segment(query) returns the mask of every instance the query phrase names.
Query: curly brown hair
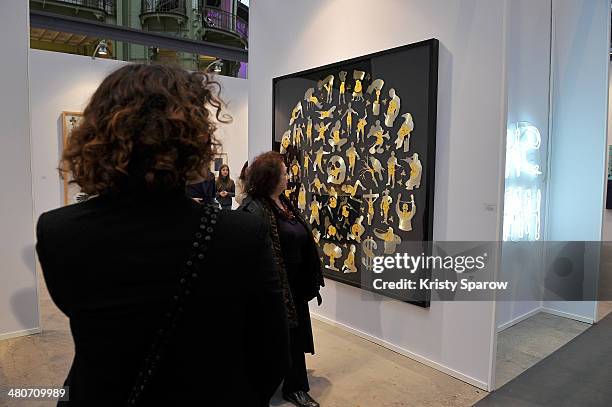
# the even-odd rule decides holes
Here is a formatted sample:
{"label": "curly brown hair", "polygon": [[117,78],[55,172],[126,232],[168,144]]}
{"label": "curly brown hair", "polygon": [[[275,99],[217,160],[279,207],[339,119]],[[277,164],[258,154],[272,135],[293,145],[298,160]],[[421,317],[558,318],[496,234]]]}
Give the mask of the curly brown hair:
{"label": "curly brown hair", "polygon": [[209,163],[216,151],[218,143],[214,136],[217,122],[228,123],[232,118],[222,112],[224,104],[219,97],[221,86],[202,72],[190,72],[180,67],[156,65],[130,64],[118,69],[105,78],[93,95],[83,113],[83,118],[78,127],[73,130],[62,156],[59,169],[63,176],[72,175],[72,182],[78,184],[83,192],[93,195],[121,191],[135,187],[158,192],[178,189],[185,186],[186,179],[207,174]]}
{"label": "curly brown hair", "polygon": [[258,155],[249,166],[246,175],[246,183],[245,190],[252,198],[268,198],[274,193],[282,175],[282,165],[284,162],[284,156],[275,151],[270,151]]}

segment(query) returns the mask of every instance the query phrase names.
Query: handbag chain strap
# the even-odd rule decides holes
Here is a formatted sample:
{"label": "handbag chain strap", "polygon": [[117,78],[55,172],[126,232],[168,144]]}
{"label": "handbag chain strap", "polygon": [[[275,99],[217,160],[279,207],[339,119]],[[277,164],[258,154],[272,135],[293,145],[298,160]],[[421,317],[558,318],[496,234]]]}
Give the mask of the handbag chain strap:
{"label": "handbag chain strap", "polygon": [[176,331],[181,318],[185,311],[185,306],[189,297],[194,293],[201,271],[200,267],[206,257],[209,244],[213,237],[219,209],[211,205],[204,205],[201,212],[199,228],[192,243],[192,249],[187,259],[183,265],[183,270],[180,276],[178,288],[172,298],[171,305],[165,313],[162,325],[157,332],[142,366],[138,373],[135,384],[132,388],[128,397],[127,406],[135,406],[140,401],[145,390],[159,368],[161,362]]}

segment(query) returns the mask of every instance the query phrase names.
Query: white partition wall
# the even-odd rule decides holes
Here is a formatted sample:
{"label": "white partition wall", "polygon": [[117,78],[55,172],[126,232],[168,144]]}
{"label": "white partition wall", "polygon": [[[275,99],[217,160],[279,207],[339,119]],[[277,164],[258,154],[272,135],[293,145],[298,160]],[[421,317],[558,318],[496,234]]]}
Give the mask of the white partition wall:
{"label": "white partition wall", "polygon": [[[602,211],[606,169],[606,158],[609,48],[610,44],[610,3],[606,0],[553,0],[552,85],[553,89],[552,106],[552,133],[550,155],[550,187],[548,213],[548,239],[562,241],[599,241],[602,237]],[[543,304],[546,311],[588,322],[594,322],[597,307],[595,302],[560,302],[548,301]],[[598,253],[584,256],[596,264]]]}
{"label": "white partition wall", "polygon": [[0,79],[0,181],[2,192],[0,203],[0,297],[0,339],[39,332],[37,284],[35,262],[32,185],[30,154],[30,117],[28,95],[29,13],[27,0],[5,0],[0,3],[0,26],[5,39],[0,46],[2,54],[2,73]]}
{"label": "white partition wall", "polygon": [[[90,97],[105,76],[126,63],[121,61],[100,59],[38,50],[30,50],[31,63],[30,90],[32,117],[32,136],[33,184],[36,219],[41,213],[62,206],[62,184],[57,172],[62,136],[61,111],[82,111]],[[248,88],[246,80],[221,76],[216,78],[222,86],[221,96],[228,104],[228,111],[233,119],[232,123],[220,126],[218,135],[227,154],[233,178],[236,178],[242,165],[247,158],[247,96]]]}
{"label": "white partition wall", "polygon": [[[500,210],[503,174],[503,153],[506,123],[505,66],[505,2],[484,0],[431,1],[427,0],[379,1],[356,0],[262,1],[251,2],[250,12],[249,77],[250,86],[249,139],[249,157],[271,148],[272,78],[282,75],[402,45],[432,38],[440,39],[439,81],[434,226],[434,240],[499,240],[501,231]],[[429,310],[391,300],[380,301],[365,299],[359,289],[328,280],[323,291],[323,306],[311,308],[317,316],[485,389],[491,389],[495,318],[494,303],[432,303]]]}

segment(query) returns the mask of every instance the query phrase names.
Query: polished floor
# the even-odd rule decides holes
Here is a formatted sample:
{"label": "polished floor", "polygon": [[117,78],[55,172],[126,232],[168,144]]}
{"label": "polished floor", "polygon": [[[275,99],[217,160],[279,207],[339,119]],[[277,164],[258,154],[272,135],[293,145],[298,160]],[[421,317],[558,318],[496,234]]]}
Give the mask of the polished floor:
{"label": "polished floor", "polygon": [[[445,374],[372,343],[324,323],[314,320],[313,326],[316,343],[317,355],[307,357],[312,395],[325,407],[378,407],[395,406],[418,407],[456,407],[471,406],[488,393]],[[0,341],[0,387],[43,386],[60,386],[67,374],[73,354],[73,346],[66,319],[50,300],[45,288],[40,288],[42,334]],[[53,406],[48,402],[26,402],[10,404],[0,400],[0,406]],[[292,406],[277,395],[272,401],[271,407]],[[228,395],[228,407],[232,400]]]}

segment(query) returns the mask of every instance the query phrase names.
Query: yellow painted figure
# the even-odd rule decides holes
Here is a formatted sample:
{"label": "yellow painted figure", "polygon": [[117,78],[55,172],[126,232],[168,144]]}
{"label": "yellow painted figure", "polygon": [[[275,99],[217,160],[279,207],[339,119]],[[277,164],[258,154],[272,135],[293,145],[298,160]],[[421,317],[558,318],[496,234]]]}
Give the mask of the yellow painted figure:
{"label": "yellow painted figure", "polygon": [[353,119],[352,116],[358,113],[353,109],[352,110],[351,102],[349,102],[346,111],[342,117],[343,119],[346,115],[347,134],[349,137],[351,136]]}
{"label": "yellow painted figure", "polygon": [[315,158],[313,166],[313,168],[316,172],[318,166],[319,171],[323,172],[323,168],[322,163],[323,156],[329,154],[329,152],[324,151],[322,146],[315,153]]}
{"label": "yellow painted figure", "polygon": [[349,169],[351,176],[354,176],[354,170],[356,166],[356,160],[360,158],[360,157],[354,145],[354,142],[351,142],[351,145],[346,152],[346,155],[348,159],[349,165]]}
{"label": "yellow painted figure", "polygon": [[368,225],[371,225],[375,214],[374,203],[378,198],[380,194],[373,194],[372,190],[370,190],[369,194],[363,195],[363,198],[367,200],[366,201],[368,205],[367,213]]}
{"label": "yellow painted figure", "polygon": [[304,118],[302,105],[301,101],[297,103],[297,104],[292,111],[290,120],[289,125],[293,125],[294,121],[299,117]]}
{"label": "yellow painted figure", "polygon": [[290,199],[291,194],[295,192],[296,188],[295,185],[294,187],[290,189],[286,189],[284,192],[286,197],[289,199]]}
{"label": "yellow painted figure", "polygon": [[345,83],[347,72],[345,71],[340,71],[338,75],[341,82],[340,81],[339,90],[339,99],[338,103],[339,105],[342,103],[346,103],[345,96],[346,87]]}
{"label": "yellow painted figure", "polygon": [[303,136],[302,128],[298,125],[294,125],[293,138],[293,143],[298,149],[299,147],[300,149]]}
{"label": "yellow painted figure", "polygon": [[342,185],[341,190],[349,195],[354,198],[360,186],[363,190],[364,189],[363,184],[359,181],[361,180],[357,180],[354,185],[346,184]]}
{"label": "yellow painted figure", "polygon": [[378,229],[374,229],[374,233],[379,239],[383,240],[384,244],[384,254],[390,255],[394,253],[397,245],[401,243],[401,237],[395,234],[393,229],[390,225],[386,231]]}
{"label": "yellow painted figure", "polygon": [[319,90],[324,89],[327,93],[326,97],[327,96],[326,100],[327,104],[332,102],[332,91],[333,87],[334,77],[333,75],[328,75],[327,77],[320,81],[319,81],[317,85]]}
{"label": "yellow painted figure", "polygon": [[325,139],[325,133],[331,124],[331,122],[326,124],[326,126],[323,122],[319,122],[321,123],[315,125],[315,130],[317,131],[318,135],[316,139],[314,140],[315,142],[320,141],[324,141]]}
{"label": "yellow painted figure", "polygon": [[333,225],[329,225],[327,229],[327,234],[326,232],[325,238],[328,239],[336,238],[337,236],[337,230],[335,226]]}
{"label": "yellow painted figure", "polygon": [[336,106],[332,106],[329,110],[322,111],[320,110],[316,112],[319,113],[319,119],[323,120],[324,119],[329,118],[333,119],[334,115],[333,114],[336,109]]}
{"label": "yellow painted figure", "polygon": [[407,159],[408,163],[410,167],[410,177],[406,184],[406,189],[410,191],[415,188],[419,188],[421,180],[422,172],[422,165],[417,153],[414,153],[412,157]]}
{"label": "yellow painted figure", "polygon": [[365,76],[365,72],[363,71],[354,70],[353,75],[353,77],[355,81],[354,89],[353,90],[352,99],[353,101],[358,100],[362,101],[364,100],[363,95],[363,89],[362,80],[363,80]]}
{"label": "yellow painted figure", "polygon": [[320,219],[319,214],[321,207],[321,203],[317,201],[316,196],[313,196],[313,199],[310,205],[310,209],[311,213],[309,221],[310,224],[317,223],[315,224],[320,225]]}
{"label": "yellow painted figure", "polygon": [[392,198],[389,194],[390,192],[387,188],[383,193],[380,206],[381,212],[382,221],[383,223],[388,224],[389,211],[391,207],[392,202]]}
{"label": "yellow painted figure", "polygon": [[325,255],[329,258],[329,264],[324,267],[334,271],[340,271],[335,266],[335,260],[342,257],[342,251],[340,247],[333,243],[325,243],[323,247],[323,251]]}
{"label": "yellow painted figure", "polygon": [[336,146],[338,149],[338,151],[341,151],[342,146],[347,143],[348,140],[344,138],[344,139],[340,137],[341,127],[341,123],[338,119],[335,124],[331,131],[331,137],[328,141],[328,142],[332,148],[332,152],[336,152]]}
{"label": "yellow painted figure", "polygon": [[281,155],[286,153],[288,148],[291,144],[291,130],[288,130],[284,132],[284,133],[281,140],[281,146],[280,151]]}
{"label": "yellow painted figure", "polygon": [[298,209],[302,212],[306,209],[307,199],[306,195],[306,191],[304,185],[302,184],[299,191],[298,196]]}
{"label": "yellow painted figure", "polygon": [[322,183],[318,177],[317,175],[310,186],[310,190],[311,192],[315,192],[315,190],[317,194],[321,195],[321,189],[323,189],[326,193],[327,191],[327,187]]}
{"label": "yellow painted figure", "polygon": [[350,231],[349,238],[356,241],[360,243],[361,241],[361,237],[364,233],[365,232],[365,228],[362,224],[364,218],[363,216],[359,216],[351,227]]}
{"label": "yellow painted figure", "polygon": [[409,206],[407,202],[403,202],[400,209],[401,194],[398,194],[396,205],[396,212],[398,216],[399,220],[399,229],[405,231],[412,231],[412,224],[411,222],[416,213],[417,209],[414,198],[412,193],[410,203],[411,208],[409,210]]}
{"label": "yellow painted figure", "polygon": [[345,273],[354,273],[358,270],[357,269],[355,265],[355,257],[356,247],[355,245],[351,245],[349,251],[345,260],[343,264],[342,271]]}
{"label": "yellow painted figure", "polygon": [[365,142],[365,127],[367,124],[367,110],[363,118],[360,118],[357,124],[357,129],[356,134],[357,138],[357,142],[359,142],[360,140],[359,136],[361,135],[361,141],[361,142]]}
{"label": "yellow painted figure", "polygon": [[405,119],[397,133],[397,137],[395,141],[395,145],[396,149],[400,149],[403,145],[403,152],[408,152],[409,150],[411,132],[414,130],[414,125],[412,117],[410,113],[406,113],[401,116]]}
{"label": "yellow painted figure", "polygon": [[312,137],[313,125],[312,120],[309,116],[307,120],[306,131],[306,139],[309,145],[312,145],[313,142]]}
{"label": "yellow painted figure", "polygon": [[392,87],[389,92],[389,97],[391,98],[388,104],[387,108],[387,112],[385,115],[385,125],[388,127],[392,127],[397,116],[398,116],[400,109],[400,98],[396,94],[395,90]]}
{"label": "yellow painted figure", "polygon": [[375,124],[371,126],[367,137],[368,139],[371,137],[375,137],[375,143],[370,147],[369,152],[370,154],[381,153],[384,151],[382,147],[384,143],[384,139],[389,139],[390,137],[388,133],[384,133],[384,131],[380,124],[380,120],[376,120]]}
{"label": "yellow painted figure", "polygon": [[303,169],[304,173],[304,177],[308,177],[309,169],[309,165],[311,161],[309,154],[306,152],[304,152]]}
{"label": "yellow painted figure", "polygon": [[314,104],[319,110],[322,106],[322,105],[316,96],[314,96],[314,88],[310,88],[305,92],[304,99],[306,102],[306,110],[310,109]]}
{"label": "yellow painted figure", "polygon": [[299,165],[299,162],[294,158],[290,166],[291,175],[291,179],[295,182],[299,180],[301,169]]}
{"label": "yellow painted figure", "polygon": [[390,156],[387,162],[387,170],[388,180],[386,184],[388,186],[394,186],[395,182],[395,179],[396,167],[399,166],[398,161],[393,151],[392,150]]}

